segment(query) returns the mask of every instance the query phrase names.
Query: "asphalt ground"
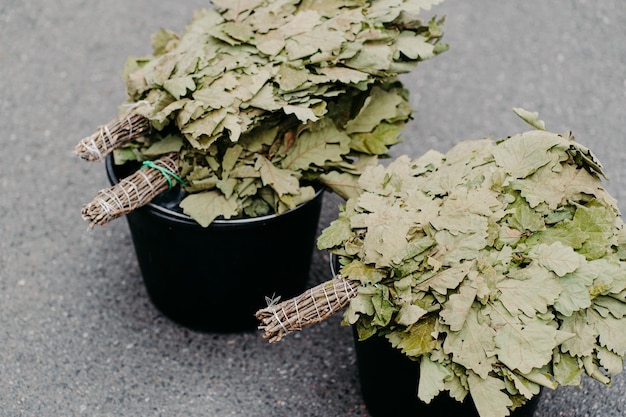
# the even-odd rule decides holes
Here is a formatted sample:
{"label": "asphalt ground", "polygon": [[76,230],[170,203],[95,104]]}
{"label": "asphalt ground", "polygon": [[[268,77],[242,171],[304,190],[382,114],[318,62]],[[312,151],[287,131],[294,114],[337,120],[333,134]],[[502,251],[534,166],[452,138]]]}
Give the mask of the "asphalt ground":
{"label": "asphalt ground", "polygon": [[[216,334],[196,333],[172,323],[153,308],[146,295],[124,218],[90,232],[79,211],[106,182],[103,165],[79,161],[72,152],[76,142],[113,117],[126,96],[120,73],[127,56],[150,53],[150,35],[162,27],[182,31],[195,9],[209,5],[207,1],[168,2],[164,1],[2,0],[0,12],[0,416],[250,416],[367,416],[360,394],[351,331],[340,325],[338,316],[270,346],[258,333]],[[460,140],[487,137],[501,138],[527,129],[511,110],[515,106],[538,111],[551,131],[571,131],[600,158],[610,179],[606,186],[626,211],[626,152],[623,132],[626,119],[626,6],[622,0],[587,1],[583,0],[470,1],[448,0],[434,9],[438,15],[447,15],[445,41],[452,45],[448,52],[419,66],[412,75],[404,77],[416,114],[405,135],[406,141],[393,150],[394,155],[405,153],[415,157],[432,148],[444,151]],[[543,394],[536,416],[626,416],[625,377],[620,373],[609,388],[586,378],[582,387],[561,388]],[[329,279],[326,253],[315,252],[309,285]],[[320,230],[334,218],[340,199],[326,195]]]}

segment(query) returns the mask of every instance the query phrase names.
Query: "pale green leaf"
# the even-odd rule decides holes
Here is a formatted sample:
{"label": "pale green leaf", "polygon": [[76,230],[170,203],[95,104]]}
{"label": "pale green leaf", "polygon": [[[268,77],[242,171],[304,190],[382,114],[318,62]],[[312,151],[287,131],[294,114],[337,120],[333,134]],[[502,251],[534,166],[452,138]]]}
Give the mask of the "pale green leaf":
{"label": "pale green leaf", "polygon": [[510,408],[513,404],[508,395],[504,392],[505,388],[504,382],[500,379],[491,376],[481,377],[473,373],[469,373],[468,380],[470,394],[480,417],[504,417],[510,414]]}
{"label": "pale green leaf", "polygon": [[625,271],[626,267],[626,263],[622,262],[610,261],[606,259],[598,259],[588,263],[590,269],[595,269],[597,274],[593,283],[593,287],[603,287],[601,291],[610,294],[617,294],[626,290],[626,275]]}
{"label": "pale green leaf", "polygon": [[181,131],[189,141],[195,148],[205,150],[209,148],[216,141],[215,132],[218,127],[227,115],[227,111],[224,109],[220,109],[195,120],[187,124],[187,126]]}
{"label": "pale green leaf", "polygon": [[350,148],[357,151],[372,155],[379,155],[387,153],[389,147],[400,142],[401,138],[399,137],[400,125],[381,122],[371,132],[357,133],[350,134]]}
{"label": "pale green leaf", "polygon": [[363,45],[356,56],[346,61],[346,66],[353,69],[374,74],[380,72],[389,70],[393,61],[394,52],[394,48],[384,44],[376,43],[369,43]]}
{"label": "pale green leaf", "polygon": [[585,240],[579,253],[583,254],[588,260],[598,259],[604,256],[610,249],[610,245],[613,244],[613,239],[615,231],[614,226],[615,215],[609,208],[602,206],[590,207],[579,207],[576,212],[573,222],[577,233],[585,236]]}
{"label": "pale green leaf", "polygon": [[437,345],[437,341],[432,335],[435,330],[435,319],[431,318],[427,318],[416,323],[404,331],[397,331],[389,333],[386,337],[391,342],[392,346],[401,350],[406,355],[410,357],[419,357],[432,351]]}
{"label": "pale green leaf", "polygon": [[332,221],[328,227],[323,230],[317,241],[317,247],[322,250],[336,247],[341,245],[351,237],[351,229],[349,220],[342,216],[339,216],[336,220]]}
{"label": "pale green leaf", "polygon": [[591,304],[591,298],[587,287],[584,281],[579,278],[581,276],[574,273],[570,273],[558,279],[561,285],[563,290],[554,304],[555,309],[557,311],[565,316],[571,316],[573,312],[588,308]]}
{"label": "pale green leaf", "polygon": [[191,100],[188,98],[182,98],[184,99],[177,100],[169,104],[163,108],[159,111],[151,115],[152,123],[164,126],[170,122],[170,118],[175,112],[180,110],[187,106]]}
{"label": "pale green leaf", "polygon": [[362,192],[362,190],[358,183],[358,176],[344,172],[332,171],[327,173],[323,174],[318,177],[319,181],[341,197],[345,199],[354,198],[358,197]]}
{"label": "pale green leaf", "polygon": [[598,335],[600,344],[616,353],[623,355],[626,351],[626,320],[616,318],[610,315],[606,317],[603,317],[593,310],[589,310],[587,316],[589,324],[594,328]]}
{"label": "pale green leaf", "polygon": [[470,282],[464,282],[459,288],[458,293],[451,295],[448,302],[445,305],[443,309],[439,314],[442,321],[449,326],[452,331],[458,331],[462,329],[477,294],[477,288],[473,287]]}
{"label": "pale green leaf", "polygon": [[472,263],[470,262],[463,262],[444,270],[425,280],[420,281],[419,285],[415,286],[417,290],[425,291],[430,288],[439,293],[445,295],[449,289],[456,289],[465,278],[470,270]]}
{"label": "pale green leaf", "polygon": [[342,156],[348,153],[349,138],[345,132],[340,131],[331,123],[327,123],[311,131],[305,131],[299,136],[290,151],[281,162],[281,168],[296,171],[308,169],[311,165],[316,165],[322,167],[328,162],[338,162],[342,161]]}
{"label": "pale green leaf", "polygon": [[261,155],[257,155],[255,169],[259,171],[264,185],[270,185],[280,197],[285,194],[297,194],[299,189],[299,181],[293,171],[282,169],[273,165],[271,161]]}
{"label": "pale green leaf", "polygon": [[243,22],[239,21],[229,21],[231,22],[226,22],[220,25],[219,29],[221,30],[231,38],[241,42],[247,43],[254,39],[255,35],[253,28],[249,25]]}
{"label": "pale green leaf", "polygon": [[231,178],[226,178],[224,179],[220,179],[216,182],[216,186],[222,193],[226,199],[230,199],[233,194],[238,183],[237,179]]}
{"label": "pale green leaf", "polygon": [[529,400],[536,395],[540,394],[540,386],[521,375],[517,373],[504,368],[503,371],[504,375],[512,381],[515,387],[519,393]]}
{"label": "pale green leaf", "polygon": [[406,236],[411,227],[409,223],[402,221],[401,210],[394,211],[388,210],[379,214],[382,221],[374,223],[368,227],[368,231],[363,241],[363,251],[366,262],[374,264],[378,267],[390,266],[401,259],[407,244]]}
{"label": "pale green leaf", "polygon": [[428,404],[445,388],[445,381],[450,378],[451,372],[446,367],[439,363],[431,360],[429,355],[423,355],[420,361],[419,380],[417,395],[419,399]]}
{"label": "pale green leaf", "polygon": [[351,307],[354,311],[360,313],[365,314],[369,316],[373,316],[375,312],[374,306],[372,302],[372,293],[371,289],[367,290],[362,287],[359,287],[357,297],[356,297],[350,301]]}
{"label": "pale green leaf", "polygon": [[180,151],[183,146],[183,138],[177,135],[168,135],[168,136],[154,143],[147,148],[142,151],[143,154],[148,157],[155,157],[157,156]]}
{"label": "pale green leaf", "polygon": [[519,370],[522,374],[528,373],[534,368],[540,368],[549,363],[552,358],[552,353],[557,344],[556,339],[556,329],[544,321],[539,319],[532,319],[525,323],[518,323],[508,318],[504,318],[506,323],[497,333],[495,337],[496,347],[495,351],[500,361],[512,370]]}
{"label": "pale green leaf", "polygon": [[460,376],[458,373],[454,373],[451,377],[444,381],[444,387],[449,393],[450,397],[454,399],[459,402],[463,402],[469,393],[467,382],[467,378],[465,373],[465,369],[453,363],[448,366],[453,369],[456,367],[461,368],[463,373]]}
{"label": "pale green leaf", "polygon": [[345,84],[357,84],[364,81],[368,80],[369,76],[367,73],[349,68],[333,66],[331,67],[323,67],[318,70],[319,73],[325,75],[331,81],[337,81],[341,82]]}
{"label": "pale green leaf", "polygon": [[319,16],[315,11],[301,12],[301,14],[310,13],[311,15],[306,17],[312,20],[313,26],[310,30],[296,34],[292,36],[286,36],[285,50],[289,59],[293,61],[309,57],[317,53],[326,54],[336,54],[341,51],[342,46],[346,39],[344,34],[334,30],[328,30],[328,27],[319,23]]}
{"label": "pale green leaf", "polygon": [[402,32],[397,41],[397,46],[400,52],[410,59],[429,59],[435,55],[435,46],[427,41],[428,39],[420,35],[415,34],[411,32]]}
{"label": "pale green leaf", "polygon": [[154,55],[157,56],[162,55],[170,50],[172,45],[173,44],[180,39],[180,38],[176,32],[167,29],[161,28],[151,35],[151,42]]}
{"label": "pale green leaf", "polygon": [[343,275],[351,280],[359,281],[363,284],[367,285],[372,284],[376,284],[385,278],[385,273],[382,271],[372,266],[355,259],[341,269],[342,276]]}
{"label": "pale green leaf", "polygon": [[377,327],[386,327],[390,323],[392,318],[397,311],[397,307],[390,301],[389,288],[386,286],[375,287],[377,291],[372,295],[372,302],[375,312],[373,316],[371,324]]}
{"label": "pale green leaf", "polygon": [[535,128],[539,130],[546,130],[545,122],[539,119],[539,115],[538,112],[534,112],[528,111],[522,108],[517,107],[513,109],[514,113],[516,114],[526,122]]}
{"label": "pale green leaf", "polygon": [[498,144],[493,150],[493,155],[498,166],[501,167],[514,178],[525,178],[547,164],[553,162],[553,157],[549,150],[562,143],[562,139],[557,135],[553,133],[538,131],[531,131],[513,136]]}
{"label": "pale green leaf", "polygon": [[281,65],[277,75],[276,79],[279,84],[280,89],[287,92],[296,90],[304,84],[309,80],[310,74],[308,70],[303,67],[297,68],[293,66],[286,64]]}
{"label": "pale green leaf", "polygon": [[626,303],[622,302],[622,301],[612,297],[603,296],[599,296],[593,300],[593,308],[603,317],[607,317],[609,314],[618,319],[623,319],[626,315]]}
{"label": "pale green leaf", "polygon": [[203,107],[203,110],[210,112],[219,109],[228,107],[235,101],[236,97],[228,87],[223,85],[218,85],[218,83],[214,83],[213,85],[205,87],[194,92],[193,96],[193,100],[197,101],[197,104]]}
{"label": "pale green leaf", "polygon": [[523,199],[517,199],[514,204],[509,205],[508,210],[510,213],[510,217],[506,220],[513,228],[522,233],[527,231],[536,232],[545,229],[546,225],[543,216],[539,213],[531,208]]}
{"label": "pale green leaf", "polygon": [[460,189],[452,192],[449,197],[443,203],[437,217],[431,220],[431,225],[438,230],[447,230],[455,234],[460,233],[464,234],[483,233],[488,230],[488,216],[494,214],[488,204],[490,200],[488,191],[480,190],[466,190]]}
{"label": "pale green leaf", "polygon": [[222,161],[222,176],[227,177],[232,170],[233,170],[243,151],[243,147],[237,144],[233,146],[228,148],[225,152]]}
{"label": "pale green leaf", "polygon": [[576,252],[570,247],[564,245],[558,241],[548,245],[544,244],[540,244],[532,248],[528,256],[532,259],[536,260],[539,264],[548,270],[552,271],[560,277],[563,277],[565,274],[573,272],[585,262],[584,257]]}
{"label": "pale green leaf", "polygon": [[285,105],[281,107],[285,114],[289,115],[292,114],[296,116],[303,124],[309,121],[316,121],[320,119],[311,108],[307,107],[300,106],[294,105]]}
{"label": "pale green leaf", "polygon": [[184,76],[182,77],[170,78],[163,83],[163,88],[173,96],[177,100],[185,96],[188,92],[192,92],[196,89],[196,85],[194,80],[192,76]]}
{"label": "pale green leaf", "polygon": [[285,104],[283,101],[274,94],[274,88],[270,85],[266,85],[246,104],[252,107],[257,108],[265,111],[272,112],[277,111],[282,109]]}
{"label": "pale green leaf", "polygon": [[259,51],[263,54],[273,57],[277,55],[284,49],[285,43],[284,37],[277,31],[273,31],[266,34],[265,33],[257,34],[257,41],[256,46]]}
{"label": "pale green leaf", "polygon": [[428,312],[428,311],[416,305],[410,304],[404,304],[400,309],[396,317],[395,322],[401,325],[406,326],[410,326],[415,323]]}
{"label": "pale green leaf", "polygon": [[519,190],[521,194],[528,203],[529,206],[535,209],[542,204],[545,204],[549,210],[555,210],[564,201],[565,195],[565,178],[561,172],[554,172],[549,164],[538,168],[533,174],[523,179],[511,181],[511,187],[516,190]]}
{"label": "pale green leaf", "polygon": [[622,372],[624,367],[623,352],[621,352],[618,354],[614,352],[603,347],[598,348],[597,356],[601,366],[610,375],[616,375]]}
{"label": "pale green leaf", "polygon": [[372,132],[383,120],[392,120],[396,118],[398,112],[397,108],[404,102],[403,98],[396,90],[386,91],[378,87],[373,87],[369,96],[366,99],[357,116],[345,125],[345,129],[348,134],[363,132]]}
{"label": "pale green leaf", "polygon": [[586,357],[582,358],[583,365],[586,373],[591,377],[596,380],[606,385],[610,385],[610,378],[606,376],[597,363],[590,355]]}
{"label": "pale green leaf", "polygon": [[551,378],[551,374],[545,370],[548,368],[544,368],[540,369],[534,369],[530,372],[523,375],[524,378],[538,385],[551,389],[555,389],[559,386]]}
{"label": "pale green leaf", "polygon": [[480,311],[476,308],[472,308],[467,317],[462,329],[458,332],[448,331],[443,345],[443,349],[446,354],[452,355],[454,362],[472,370],[482,377],[486,377],[492,369],[492,365],[496,360],[493,352],[496,346],[494,339],[496,332],[483,321],[479,319]]}
{"label": "pale green leaf", "polygon": [[488,234],[486,229],[481,233],[478,232],[469,234],[460,233],[455,235],[446,230],[441,230],[434,235],[440,250],[436,257],[443,265],[452,265],[464,260],[470,260],[475,258],[477,252],[486,247],[488,243]]}
{"label": "pale green leaf", "polygon": [[440,3],[444,0],[391,0],[387,1],[381,1],[373,2],[372,7],[368,10],[368,14],[384,22],[389,22],[395,20],[400,14],[404,10],[408,13],[415,15],[419,14],[420,11],[425,10],[430,10],[432,6]]}
{"label": "pale green leaf", "polygon": [[591,355],[596,345],[596,340],[598,333],[593,326],[588,323],[586,311],[580,311],[572,314],[571,316],[563,318],[560,330],[573,333],[575,336],[563,342],[561,346],[561,350],[574,356],[581,357]]}
{"label": "pale green leaf", "polygon": [[227,199],[220,192],[214,191],[208,191],[189,195],[181,201],[180,206],[184,212],[198,222],[201,226],[206,227],[218,217],[222,216],[227,219],[238,214],[239,210],[238,204],[232,199]]}
{"label": "pale green leaf", "polygon": [[553,367],[554,379],[558,384],[566,386],[568,385],[581,387],[582,383],[582,378],[583,372],[581,369],[581,365],[578,358],[565,353],[555,352],[553,363]]}
{"label": "pale green leaf", "polygon": [[257,8],[264,3],[264,0],[212,0],[212,3],[221,9],[221,13],[225,16],[224,17],[230,20],[234,20],[242,16],[244,13],[249,12]]}
{"label": "pale green leaf", "polygon": [[537,312],[545,314],[559,297],[562,291],[562,287],[559,282],[550,271],[535,264],[531,265],[523,269],[514,270],[508,274],[506,278],[497,283],[497,288],[500,292],[499,299],[511,314],[516,315],[520,312],[524,313],[527,317],[534,317]]}
{"label": "pale green leaf", "polygon": [[228,136],[232,142],[237,142],[239,139],[245,127],[245,120],[237,116],[231,114],[227,114],[218,127],[218,130],[221,130],[222,132],[226,131],[228,132]]}
{"label": "pale green leaf", "polygon": [[[601,183],[596,176],[592,174],[586,169],[571,165],[564,165],[562,174],[564,185],[564,198],[573,201],[583,201],[588,200],[591,195],[602,201],[607,194]],[[607,206],[615,203],[613,197],[607,199],[610,203],[607,202]]]}

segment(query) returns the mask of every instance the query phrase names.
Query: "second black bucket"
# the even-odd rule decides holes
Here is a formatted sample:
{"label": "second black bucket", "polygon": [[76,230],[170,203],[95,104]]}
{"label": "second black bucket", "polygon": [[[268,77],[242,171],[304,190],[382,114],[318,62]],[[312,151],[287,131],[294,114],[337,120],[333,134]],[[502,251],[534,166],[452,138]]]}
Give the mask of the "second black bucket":
{"label": "second black bucket", "polygon": [[[214,332],[236,332],[256,329],[258,323],[253,313],[266,304],[265,298],[277,294],[287,298],[298,295],[306,288],[324,191],[320,188],[312,200],[282,214],[252,218],[228,220],[217,220],[205,228],[189,217],[163,204],[152,203],[126,215],[138,261],[148,294],[154,306],[170,319],[190,329]],[[115,185],[123,175],[108,157],[106,163],[107,173],[111,183]]]}

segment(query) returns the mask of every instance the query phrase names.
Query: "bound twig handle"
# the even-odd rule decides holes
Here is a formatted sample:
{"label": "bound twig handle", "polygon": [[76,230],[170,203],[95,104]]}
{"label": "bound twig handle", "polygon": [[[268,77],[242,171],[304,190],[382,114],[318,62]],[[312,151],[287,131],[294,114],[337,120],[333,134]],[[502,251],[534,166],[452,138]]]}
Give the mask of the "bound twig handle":
{"label": "bound twig handle", "polygon": [[264,330],[263,338],[269,339],[270,343],[278,342],[286,335],[294,331],[300,330],[304,327],[323,321],[335,313],[343,309],[357,293],[357,284],[340,276],[336,275],[333,279],[318,285],[298,296],[278,304],[269,303],[267,307],[257,311],[256,316],[261,322],[259,329]]}
{"label": "bound twig handle", "polygon": [[149,163],[111,187],[100,190],[92,201],[84,206],[82,210],[82,218],[90,222],[90,227],[97,225],[104,225],[116,218],[129,213],[138,208],[149,203],[155,197],[172,186],[175,181],[180,182],[179,153],[171,153]]}
{"label": "bound twig handle", "polygon": [[134,139],[145,135],[149,133],[151,129],[150,120],[131,111],[116,117],[106,125],[99,126],[97,132],[81,140],[75,148],[75,153],[83,159],[89,161],[98,161],[102,159],[107,155],[124,144]]}

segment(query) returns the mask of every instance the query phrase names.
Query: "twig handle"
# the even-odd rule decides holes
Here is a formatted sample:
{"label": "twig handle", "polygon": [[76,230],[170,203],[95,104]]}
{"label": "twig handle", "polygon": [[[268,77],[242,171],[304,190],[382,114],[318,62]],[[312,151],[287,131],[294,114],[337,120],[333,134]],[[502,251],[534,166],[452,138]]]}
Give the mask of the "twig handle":
{"label": "twig handle", "polygon": [[106,125],[99,126],[97,132],[81,140],[75,147],[75,153],[83,159],[89,161],[99,161],[114,150],[134,139],[145,135],[149,133],[151,129],[150,121],[146,118],[131,111],[116,117]]}
{"label": "twig handle", "polygon": [[[174,181],[180,181],[179,175],[180,170],[178,153],[170,153],[152,162],[151,166],[145,166],[111,187],[100,190],[92,201],[84,206],[82,210],[82,218],[90,222],[90,227],[97,225],[104,225],[114,219],[129,213],[138,208],[151,202],[154,197],[171,187]],[[171,173],[167,176],[163,171]]]}
{"label": "twig handle", "polygon": [[278,342],[287,334],[301,329],[306,326],[321,322],[345,307],[353,297],[357,296],[357,283],[343,278],[338,274],[331,280],[318,285],[296,297],[277,304],[270,302],[268,306],[256,312],[256,318],[262,322],[258,329],[264,330],[263,338],[268,339],[270,343]]}

